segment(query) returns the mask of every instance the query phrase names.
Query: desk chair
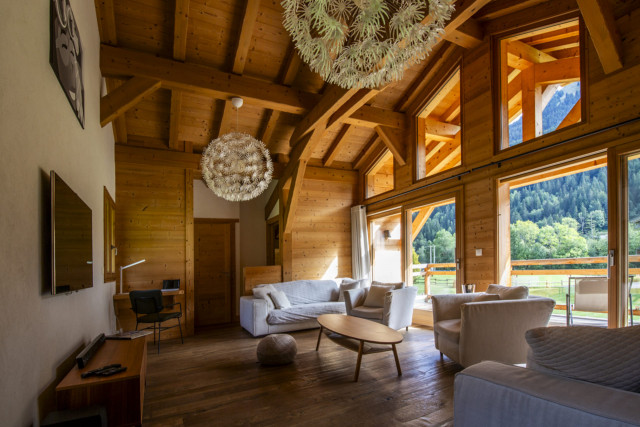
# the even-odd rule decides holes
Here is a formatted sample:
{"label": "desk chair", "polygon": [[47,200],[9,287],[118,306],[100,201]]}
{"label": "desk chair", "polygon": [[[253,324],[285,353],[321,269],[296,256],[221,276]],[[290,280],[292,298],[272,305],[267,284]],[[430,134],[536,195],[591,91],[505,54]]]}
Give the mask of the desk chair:
{"label": "desk chair", "polygon": [[[147,327],[143,329],[153,328],[154,334],[154,345],[156,341],[155,335],[156,329],[158,330],[158,354],[160,349],[160,339],[161,331],[175,327],[176,326],[163,327],[161,323],[171,319],[177,319],[182,343],[183,341],[180,319],[182,315],[181,303],[179,302],[165,306],[163,305],[162,294],[162,290],[140,290],[136,291],[130,291],[129,295],[131,303],[131,308],[134,312],[136,316],[136,330],[138,330],[138,324],[143,323],[153,323],[153,327]],[[165,308],[174,306],[179,305],[180,311],[176,312],[161,312]],[[156,328],[156,323],[158,323],[158,327]]]}

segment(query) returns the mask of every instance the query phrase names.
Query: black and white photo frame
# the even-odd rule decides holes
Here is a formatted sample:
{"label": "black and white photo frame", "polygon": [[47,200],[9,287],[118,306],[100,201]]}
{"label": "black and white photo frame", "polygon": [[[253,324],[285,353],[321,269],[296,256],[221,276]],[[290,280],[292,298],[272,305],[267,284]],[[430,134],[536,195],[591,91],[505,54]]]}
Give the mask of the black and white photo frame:
{"label": "black and white photo frame", "polygon": [[83,56],[79,33],[75,18],[71,8],[69,0],[51,0],[50,7],[50,63],[65,93],[78,120],[83,128],[85,120],[84,101],[84,89],[82,69],[82,62]]}

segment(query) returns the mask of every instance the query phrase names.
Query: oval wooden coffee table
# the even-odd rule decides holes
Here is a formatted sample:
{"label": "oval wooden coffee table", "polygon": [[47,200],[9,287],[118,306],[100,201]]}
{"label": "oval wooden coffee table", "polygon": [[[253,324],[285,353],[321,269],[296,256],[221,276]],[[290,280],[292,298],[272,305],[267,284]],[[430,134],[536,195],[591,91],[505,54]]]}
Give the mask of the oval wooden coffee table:
{"label": "oval wooden coffee table", "polygon": [[[318,338],[316,349],[318,351],[322,335],[325,329],[338,334],[343,337],[358,341],[358,354],[356,367],[354,381],[358,381],[359,372],[365,343],[381,344],[385,345],[387,344],[392,347],[381,351],[393,350],[398,376],[402,375],[396,345],[403,341],[403,335],[396,331],[386,326],[367,319],[339,314],[325,314],[319,316],[317,320],[321,327]],[[349,346],[347,340],[342,342],[334,340],[339,344],[345,347],[356,351],[355,347]]]}

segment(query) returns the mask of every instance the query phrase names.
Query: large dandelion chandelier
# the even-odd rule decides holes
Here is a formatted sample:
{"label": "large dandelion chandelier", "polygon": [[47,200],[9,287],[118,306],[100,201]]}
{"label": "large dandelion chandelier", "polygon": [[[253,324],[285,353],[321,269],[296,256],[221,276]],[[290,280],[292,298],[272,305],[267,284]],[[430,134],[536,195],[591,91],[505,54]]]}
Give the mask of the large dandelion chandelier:
{"label": "large dandelion chandelier", "polygon": [[326,81],[347,88],[375,88],[401,79],[405,69],[421,61],[427,56],[442,34],[445,21],[449,19],[454,9],[453,0],[281,0],[284,11],[284,27],[290,34],[303,60]]}
{"label": "large dandelion chandelier", "polygon": [[[271,181],[273,172],[273,167],[269,152],[262,142],[245,133],[237,132],[237,124],[235,132],[227,133],[212,141],[204,151],[201,162],[202,176],[207,185],[216,195],[230,201],[244,201],[253,199],[262,193],[267,187]],[[239,98],[233,98],[232,102],[237,111],[242,106],[243,100]]]}

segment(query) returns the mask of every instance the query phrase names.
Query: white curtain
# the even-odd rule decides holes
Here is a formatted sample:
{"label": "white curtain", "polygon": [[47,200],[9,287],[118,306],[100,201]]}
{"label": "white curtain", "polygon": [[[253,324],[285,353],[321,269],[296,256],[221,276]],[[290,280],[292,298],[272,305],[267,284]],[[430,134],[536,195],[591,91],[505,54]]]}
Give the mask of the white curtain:
{"label": "white curtain", "polygon": [[366,206],[358,205],[351,208],[351,224],[352,246],[352,275],[354,279],[366,279],[370,280],[371,265],[370,261],[368,235],[366,213]]}

